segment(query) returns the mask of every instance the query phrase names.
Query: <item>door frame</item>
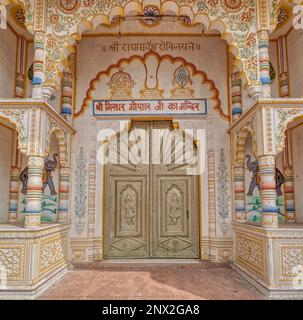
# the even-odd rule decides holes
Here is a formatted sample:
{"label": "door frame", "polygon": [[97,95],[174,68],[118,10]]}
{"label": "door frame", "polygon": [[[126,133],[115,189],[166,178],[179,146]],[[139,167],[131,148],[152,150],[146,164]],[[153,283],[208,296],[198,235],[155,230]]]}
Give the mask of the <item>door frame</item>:
{"label": "door frame", "polygon": [[[105,256],[105,215],[106,179],[106,165],[104,160],[101,180],[102,182],[102,196],[101,215],[102,229],[101,227],[102,235],[102,259],[108,259]],[[203,237],[202,230],[202,216],[203,212],[202,207],[202,184],[201,186],[202,177],[199,173],[197,182],[198,188],[198,229],[199,255],[198,259],[202,259],[202,241]],[[170,117],[133,117],[128,120],[127,129],[129,133],[133,122],[142,121],[142,122],[163,121],[171,121],[172,129],[179,129],[184,130],[180,127],[179,122]],[[118,136],[123,130],[117,130],[107,141],[101,141],[101,143],[105,143],[111,140],[114,136]],[[200,139],[193,139],[193,142],[198,150],[200,150]],[[164,258],[150,257],[148,258],[141,258],[146,260],[161,259],[181,259],[179,258]],[[137,258],[118,258],[121,259],[129,260]],[[198,156],[201,154],[198,152]],[[109,259],[115,259],[114,257]]]}

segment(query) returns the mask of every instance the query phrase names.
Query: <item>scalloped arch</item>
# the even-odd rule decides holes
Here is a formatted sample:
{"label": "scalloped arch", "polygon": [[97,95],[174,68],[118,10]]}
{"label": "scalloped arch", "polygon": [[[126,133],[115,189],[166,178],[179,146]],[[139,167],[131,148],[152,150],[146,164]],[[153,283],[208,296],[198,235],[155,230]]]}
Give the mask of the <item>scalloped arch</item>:
{"label": "scalloped arch", "polygon": [[[115,5],[112,7],[107,7],[102,10],[96,7],[94,12],[89,13],[85,16],[81,16],[80,20],[72,25],[66,30],[57,36],[60,40],[55,48],[47,53],[45,66],[52,66],[46,69],[46,74],[43,86],[47,88],[57,88],[59,81],[62,76],[64,67],[66,63],[69,53],[73,51],[73,47],[81,38],[83,32],[96,29],[100,25],[104,25],[109,26],[129,16],[142,16],[146,7],[151,6],[157,7],[161,15],[168,15],[173,16],[185,23],[193,25],[198,24],[202,24],[207,31],[217,30],[221,33],[221,38],[229,44],[229,50],[235,57],[235,63],[243,76],[244,86],[247,82],[249,86],[259,85],[258,60],[257,50],[255,48],[257,41],[257,37],[251,25],[246,31],[245,35],[238,30],[232,30],[232,27],[224,19],[218,12],[217,16],[202,12],[198,10],[196,2],[174,1],[170,0],[166,1],[154,0],[150,0],[136,1],[132,0],[130,1],[121,1],[119,5]],[[56,72],[52,71],[56,68]],[[58,59],[58,52],[60,53]]]}
{"label": "scalloped arch", "polygon": [[[19,123],[10,117],[10,116],[0,112],[0,119],[2,119],[8,122],[13,125],[14,125],[15,128],[13,128],[17,131],[18,149],[21,151],[19,152],[25,153],[27,148],[27,136],[24,128],[22,128]],[[22,137],[26,137],[26,141],[22,141]]]}
{"label": "scalloped arch", "polygon": [[209,90],[212,94],[212,98],[215,102],[214,110],[216,110],[224,119],[229,120],[229,116],[225,114],[221,108],[221,102],[219,98],[219,92],[215,85],[214,81],[209,79],[208,78],[206,73],[197,69],[192,63],[187,62],[184,58],[180,57],[173,57],[169,55],[165,55],[161,56],[155,52],[151,51],[146,53],[142,56],[134,55],[128,58],[123,58],[119,60],[116,64],[111,65],[105,70],[101,71],[90,81],[88,90],[81,106],[80,110],[74,113],[75,118],[79,116],[89,108],[90,104],[93,99],[93,95],[103,75],[108,77],[112,69],[118,68],[124,63],[128,64],[136,59],[144,63],[144,61],[148,56],[152,55],[156,56],[159,60],[159,64],[166,60],[168,60],[173,63],[180,62],[190,68],[193,76],[197,76],[197,75],[201,77],[201,83],[209,86]]}
{"label": "scalloped arch", "polygon": [[249,126],[244,126],[237,132],[236,143],[236,149],[234,154],[235,156],[235,162],[236,166],[244,166],[245,162],[245,145],[246,139],[250,136],[252,140],[252,146],[254,155],[257,159],[258,152],[257,147],[257,143],[256,134],[253,129]]}
{"label": "scalloped arch", "polygon": [[303,119],[303,113],[300,112],[300,113],[290,116],[283,124],[281,130],[282,131],[278,135],[282,137],[282,140],[280,144],[277,144],[276,142],[276,154],[280,153],[282,151],[285,146],[285,142],[286,136],[285,134],[288,128],[289,124],[296,121],[300,119]]}
{"label": "scalloped arch", "polygon": [[52,136],[55,136],[58,142],[59,148],[59,162],[62,167],[62,165],[64,166],[68,162],[67,149],[67,143],[66,138],[63,131],[56,127],[57,128],[52,128],[48,133],[47,139],[46,142],[45,157],[48,157],[50,152],[50,148]]}

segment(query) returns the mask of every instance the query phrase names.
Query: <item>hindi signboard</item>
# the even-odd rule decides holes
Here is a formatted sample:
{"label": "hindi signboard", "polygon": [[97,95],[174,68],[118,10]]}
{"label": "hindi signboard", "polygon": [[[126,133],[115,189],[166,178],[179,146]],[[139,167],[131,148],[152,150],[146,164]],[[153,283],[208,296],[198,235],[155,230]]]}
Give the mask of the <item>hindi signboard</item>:
{"label": "hindi signboard", "polygon": [[93,100],[93,114],[96,116],[113,116],[146,115],[207,115],[207,99],[196,99],[182,100],[178,99],[144,100]]}

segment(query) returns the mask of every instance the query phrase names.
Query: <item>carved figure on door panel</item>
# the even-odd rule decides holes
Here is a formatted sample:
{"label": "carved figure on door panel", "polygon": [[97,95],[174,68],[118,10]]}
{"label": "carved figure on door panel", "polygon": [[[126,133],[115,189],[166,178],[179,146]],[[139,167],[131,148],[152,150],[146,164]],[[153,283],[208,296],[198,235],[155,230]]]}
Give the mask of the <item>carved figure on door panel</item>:
{"label": "carved figure on door panel", "polygon": [[171,225],[175,225],[178,224],[178,221],[182,215],[181,206],[181,199],[177,194],[175,191],[172,195],[169,205],[169,216],[170,220],[169,224]]}
{"label": "carved figure on door panel", "polygon": [[129,187],[128,188],[124,190],[122,198],[122,216],[124,219],[128,227],[132,229],[135,227],[136,211],[136,192]]}

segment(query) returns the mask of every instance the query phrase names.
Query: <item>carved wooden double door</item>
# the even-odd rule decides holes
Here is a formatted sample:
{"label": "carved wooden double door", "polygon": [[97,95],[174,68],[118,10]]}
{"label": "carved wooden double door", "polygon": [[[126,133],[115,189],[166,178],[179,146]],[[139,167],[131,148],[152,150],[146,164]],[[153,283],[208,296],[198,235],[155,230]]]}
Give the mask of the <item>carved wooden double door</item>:
{"label": "carved wooden double door", "polygon": [[187,139],[183,133],[183,139],[178,140],[170,121],[160,121],[156,122],[133,122],[129,134],[129,142],[120,134],[116,140],[114,146],[110,146],[111,152],[116,151],[118,162],[106,164],[104,235],[105,258],[199,258],[198,184],[197,176],[188,174],[187,169],[192,165],[180,160],[185,152],[184,142],[192,144],[194,152],[196,152],[192,139]]}

